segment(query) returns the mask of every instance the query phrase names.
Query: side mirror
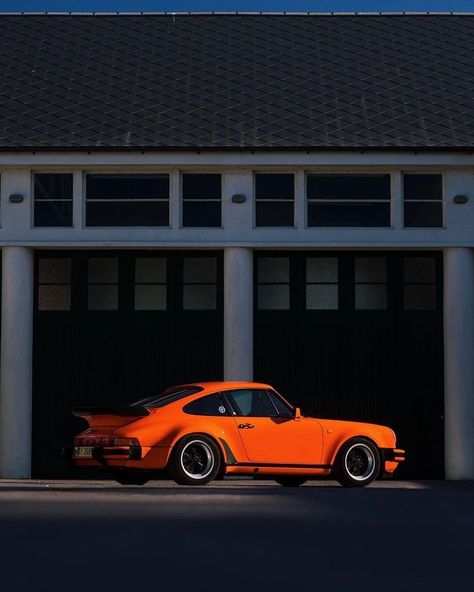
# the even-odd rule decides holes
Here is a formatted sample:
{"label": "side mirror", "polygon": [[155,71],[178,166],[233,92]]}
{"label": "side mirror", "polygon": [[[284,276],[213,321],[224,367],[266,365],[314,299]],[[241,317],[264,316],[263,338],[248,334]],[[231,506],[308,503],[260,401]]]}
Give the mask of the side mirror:
{"label": "side mirror", "polygon": [[294,411],[294,420],[298,421],[301,420],[301,411],[299,407],[296,407]]}

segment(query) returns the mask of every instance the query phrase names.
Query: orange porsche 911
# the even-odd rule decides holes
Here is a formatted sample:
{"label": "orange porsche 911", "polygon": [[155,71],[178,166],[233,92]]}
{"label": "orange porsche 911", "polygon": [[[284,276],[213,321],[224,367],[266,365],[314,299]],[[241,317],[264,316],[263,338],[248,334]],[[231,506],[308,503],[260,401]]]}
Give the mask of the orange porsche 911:
{"label": "orange porsche 911", "polygon": [[396,448],[396,435],[391,428],[373,424],[310,418],[300,414],[299,408],[291,405],[269,385],[249,382],[210,382],[192,384],[170,388],[162,393],[122,407],[75,409],[74,414],[87,420],[90,427],[75,438],[74,445],[65,449],[65,454],[79,467],[100,467],[112,472],[119,483],[142,485],[164,470],[180,485],[204,485],[225,475],[245,475],[257,478],[271,478],[284,486],[299,486],[309,479],[331,475],[345,486],[363,487],[385,473],[393,473],[399,462],[404,460],[404,451]]}

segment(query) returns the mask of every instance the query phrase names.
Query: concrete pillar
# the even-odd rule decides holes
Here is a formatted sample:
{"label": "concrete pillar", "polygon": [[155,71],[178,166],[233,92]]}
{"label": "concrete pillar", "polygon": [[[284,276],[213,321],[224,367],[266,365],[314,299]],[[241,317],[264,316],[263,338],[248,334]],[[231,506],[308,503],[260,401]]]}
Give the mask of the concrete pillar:
{"label": "concrete pillar", "polygon": [[34,251],[30,248],[10,246],[2,248],[2,283],[0,397],[0,478],[30,478],[31,469],[32,369],[33,321],[33,285]]}
{"label": "concrete pillar", "polygon": [[445,454],[446,478],[451,480],[464,479],[474,479],[474,250],[467,248],[449,248],[444,251],[444,327],[445,371]]}
{"label": "concrete pillar", "polygon": [[237,247],[224,249],[224,380],[251,381],[253,376],[253,249]]}

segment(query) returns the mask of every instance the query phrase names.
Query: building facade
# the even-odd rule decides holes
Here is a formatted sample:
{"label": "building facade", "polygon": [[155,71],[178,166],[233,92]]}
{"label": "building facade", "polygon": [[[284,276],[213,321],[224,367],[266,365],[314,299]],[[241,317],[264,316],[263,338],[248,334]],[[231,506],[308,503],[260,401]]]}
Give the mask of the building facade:
{"label": "building facade", "polygon": [[396,430],[409,458],[399,474],[414,478],[474,479],[474,133],[473,80],[474,17],[467,15],[3,15],[0,162],[1,187],[0,236],[2,259],[0,418],[0,477],[69,476],[59,452],[83,426],[71,413],[73,406],[129,402],[174,384],[200,380],[256,380],[270,383],[310,415],[387,423]]}

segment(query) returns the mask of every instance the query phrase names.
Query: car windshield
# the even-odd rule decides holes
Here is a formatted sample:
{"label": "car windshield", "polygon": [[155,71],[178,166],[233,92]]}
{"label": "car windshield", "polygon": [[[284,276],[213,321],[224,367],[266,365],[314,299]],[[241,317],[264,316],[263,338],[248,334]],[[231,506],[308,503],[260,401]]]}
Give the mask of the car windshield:
{"label": "car windshield", "polygon": [[188,396],[195,394],[203,390],[203,387],[193,386],[180,386],[170,388],[157,395],[147,397],[139,400],[131,404],[130,406],[141,406],[159,408]]}

